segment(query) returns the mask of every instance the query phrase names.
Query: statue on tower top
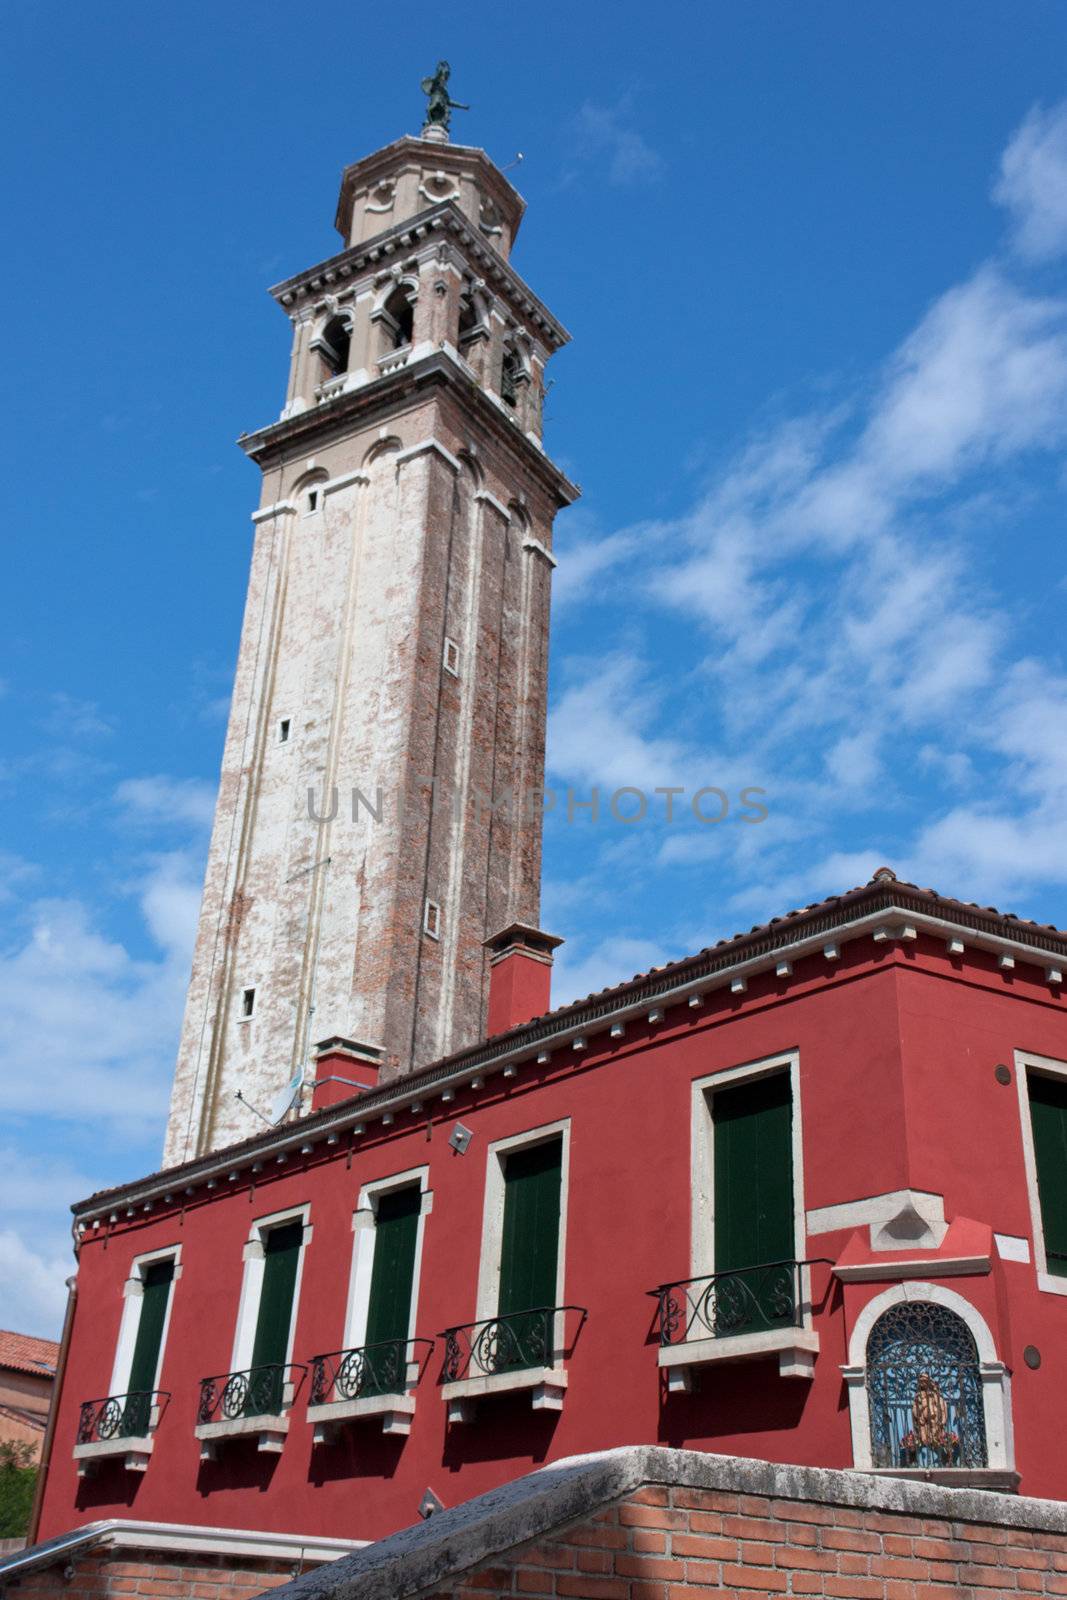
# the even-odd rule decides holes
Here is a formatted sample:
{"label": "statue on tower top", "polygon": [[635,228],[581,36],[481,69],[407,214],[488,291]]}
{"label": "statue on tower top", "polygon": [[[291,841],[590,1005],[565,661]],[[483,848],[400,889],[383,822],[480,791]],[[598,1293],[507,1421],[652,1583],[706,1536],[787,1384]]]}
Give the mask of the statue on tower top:
{"label": "statue on tower top", "polygon": [[423,79],[421,85],[422,92],[427,96],[426,120],[423,135],[433,130],[439,138],[442,134],[447,138],[450,122],[450,113],[452,109],[470,110],[470,106],[451,100],[448,90],[448,82],[451,70],[448,61],[439,61],[434,75]]}

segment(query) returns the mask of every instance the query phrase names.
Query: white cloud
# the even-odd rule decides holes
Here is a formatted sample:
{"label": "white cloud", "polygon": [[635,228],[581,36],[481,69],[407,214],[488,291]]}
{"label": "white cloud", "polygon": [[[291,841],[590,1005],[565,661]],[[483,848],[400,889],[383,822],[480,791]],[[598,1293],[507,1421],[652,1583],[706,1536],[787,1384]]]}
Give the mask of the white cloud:
{"label": "white cloud", "polygon": [[592,943],[576,939],[571,947],[565,947],[557,957],[553,975],[552,1002],[556,1006],[579,1000],[606,987],[610,987],[674,958],[664,953],[662,945],[653,940],[616,935]]}
{"label": "white cloud", "polygon": [[0,903],[11,900],[20,886],[24,885],[38,876],[39,868],[10,852],[0,850]]}
{"label": "white cloud", "polygon": [[576,121],[576,137],[581,151],[587,158],[602,157],[606,159],[608,182],[622,186],[656,179],[663,167],[662,159],[632,123],[633,107],[631,97],[625,96],[613,106],[600,105],[590,102],[583,104]]}
{"label": "white cloud", "polygon": [[857,451],[857,460],[885,494],[908,494],[952,480],[988,459],[999,460],[1023,450],[1060,442],[1067,427],[1067,309],[1060,300],[1028,295],[989,265],[939,298],[889,364],[887,379]]}
{"label": "white cloud", "polygon": [[[177,1023],[188,973],[187,964],[173,949],[157,960],[135,960],[121,944],[101,933],[87,907],[74,900],[40,900],[29,908],[29,931],[23,942],[0,955],[0,1009],[6,1024],[0,1039],[0,1107],[9,1113],[38,1114],[91,1126],[93,1122],[125,1123],[141,1133],[159,1122],[166,1107]],[[145,896],[154,893],[155,873],[145,883]]]}
{"label": "white cloud", "polygon": [[[16,893],[34,889],[34,871],[24,863],[12,862],[6,872],[9,904],[0,956],[0,1112],[11,1131],[12,1144],[0,1152],[0,1303],[9,1326],[45,1334],[57,1333],[65,1299],[64,1280],[74,1268],[69,1248],[69,1203],[155,1164],[168,1100],[199,903],[205,828],[211,812],[209,786],[157,776],[123,782],[112,797],[123,822],[136,825],[144,851],[110,885],[118,903],[133,901],[141,926],[121,940],[106,930],[104,909],[74,897],[39,897],[20,904]],[[170,850],[149,850],[162,829],[173,839],[175,831],[190,843]],[[56,1154],[64,1139],[77,1140],[78,1167]]]}
{"label": "white cloud", "polygon": [[[786,419],[750,442],[672,524],[656,524],[657,568],[651,582],[632,527],[581,542],[571,592],[588,594],[610,582],[647,656],[657,607],[672,625],[663,661],[704,658],[705,692],[696,721],[691,667],[679,682],[663,664],[573,662],[551,722],[551,759],[559,779],[626,781],[761,783],[771,792],[772,816],[761,828],[670,833],[653,855],[661,869],[707,866],[715,874],[718,903],[768,915],[866,880],[880,862],[952,894],[1004,903],[1067,882],[1067,681],[1058,678],[1057,638],[1045,635],[1046,663],[1031,662],[1021,627],[985,579],[1023,515],[1031,517],[1055,476],[1034,459],[1061,460],[1067,433],[1067,298],[1035,292],[1000,263],[986,262],[937,298],[879,370],[844,405]],[[1032,117],[1009,146],[999,191],[1031,256],[1067,237],[1067,109]]]}
{"label": "white cloud", "polygon": [[1047,111],[1035,106],[1010,141],[1002,158],[993,197],[1009,210],[1014,224],[1014,245],[1023,256],[1037,260],[1050,258],[1067,250],[1067,104],[1060,103]]}
{"label": "white cloud", "polygon": [[216,791],[214,786],[197,779],[178,780],[159,774],[122,781],[116,788],[115,800],[127,819],[142,825],[175,824],[185,827],[210,828],[214,811]]}
{"label": "white cloud", "polygon": [[624,530],[606,537],[585,539],[575,544],[564,543],[558,552],[559,565],[553,576],[552,602],[555,613],[565,606],[586,599],[611,571],[635,554],[639,546],[639,536],[635,531]]}
{"label": "white cloud", "polygon": [[18,1331],[58,1339],[67,1298],[65,1279],[73,1274],[77,1265],[72,1254],[60,1252],[48,1254],[31,1249],[15,1231],[4,1227],[0,1232],[0,1297],[5,1325]]}
{"label": "white cloud", "polygon": [[80,700],[61,691],[49,696],[49,708],[43,724],[48,733],[63,739],[97,739],[110,736],[114,732],[113,724],[101,714],[96,702]]}

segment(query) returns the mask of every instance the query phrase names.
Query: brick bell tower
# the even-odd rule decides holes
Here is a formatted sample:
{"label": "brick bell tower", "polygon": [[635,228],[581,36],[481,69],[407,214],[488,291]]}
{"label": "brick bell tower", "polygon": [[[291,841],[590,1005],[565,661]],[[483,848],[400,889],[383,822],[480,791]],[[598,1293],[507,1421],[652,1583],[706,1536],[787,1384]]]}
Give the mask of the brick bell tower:
{"label": "brick bell tower", "polygon": [[438,69],[421,137],[404,137],[344,170],[336,218],[344,249],[270,291],[294,328],[288,392],[279,420],[239,441],[264,474],[234,691],[164,1153],[169,1165],[255,1133],[263,1121],[308,1106],[319,1045],[357,1081],[402,1074],[484,1035],[490,955],[483,941],[507,925],[538,923],[552,519],[578,492],[545,455],[540,436],[545,363],[569,336],[508,263],[525,203],[483,150],[449,142],[447,94]]}

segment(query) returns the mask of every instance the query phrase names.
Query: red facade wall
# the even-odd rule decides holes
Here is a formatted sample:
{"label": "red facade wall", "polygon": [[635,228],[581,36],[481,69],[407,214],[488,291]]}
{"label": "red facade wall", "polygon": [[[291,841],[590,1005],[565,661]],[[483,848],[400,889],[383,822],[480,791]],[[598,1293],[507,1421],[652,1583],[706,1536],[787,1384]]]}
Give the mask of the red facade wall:
{"label": "red facade wall", "polygon": [[[693,1393],[667,1395],[658,1371],[652,1287],[690,1275],[692,1080],[789,1050],[799,1051],[805,1208],[820,1208],[906,1187],[943,1194],[946,1218],[971,1217],[1004,1234],[1032,1235],[1016,1089],[993,1076],[1018,1047],[1067,1060],[1066,1004],[1034,974],[1007,977],[980,951],[954,961],[939,940],[921,938],[906,945],[855,940],[832,962],[812,955],[789,978],[753,977],[744,996],[716,990],[697,1011],[679,1004],[657,1025],[632,1021],[621,1041],[594,1033],[584,1054],[562,1047],[541,1067],[530,1057],[513,1079],[496,1074],[446,1105],[428,1095],[421,1115],[399,1112],[391,1127],[373,1121],[349,1149],[347,1138],[276,1166],[270,1153],[252,1184],[247,1161],[238,1181],[196,1191],[181,1209],[138,1216],[86,1236],[81,1252],[77,1311],[39,1537],[48,1538],[82,1522],[116,1515],[375,1539],[411,1522],[428,1485],[450,1506],[552,1459],[622,1444],[655,1442],[812,1465],[851,1466],[849,1412],[840,1370],[856,1315],[887,1282],[839,1283],[826,1267],[814,1269],[815,1326],[822,1340],[812,1381],[780,1378],[776,1358],[707,1370]],[[434,1203],[425,1223],[417,1333],[428,1337],[474,1318],[488,1144],[564,1118],[571,1122],[564,1300],[589,1312],[568,1362],[569,1386],[562,1412],[532,1411],[527,1395],[486,1399],[471,1423],[448,1427],[439,1389],[441,1339],[419,1385],[411,1436],[386,1438],[373,1418],[348,1427],[337,1444],[314,1447],[305,1415],[306,1387],[295,1403],[288,1440],[278,1457],[229,1441],[215,1462],[201,1463],[194,1429],[200,1378],[229,1370],[245,1244],[254,1218],[308,1203],[314,1234],[305,1254],[293,1359],[337,1349],[342,1340],[353,1249],[352,1217],[362,1185],[428,1163]],[[1038,1290],[1035,1266],[993,1255],[992,1271],[945,1281],[977,1307],[992,1331],[998,1356],[1012,1368],[1016,1461],[1026,1494],[1067,1497],[1061,1442],[1066,1422],[1067,1299]],[[133,1256],[178,1243],[183,1248],[160,1384],[171,1396],[143,1476],[108,1467],[79,1483],[71,1457],[80,1401],[107,1393],[127,1278]],[[846,1232],[809,1239],[807,1255],[836,1259],[853,1236]],[[475,1132],[466,1155],[449,1149],[447,1136],[458,1119]],[[1043,1352],[1037,1371],[1022,1364],[1025,1344]]]}

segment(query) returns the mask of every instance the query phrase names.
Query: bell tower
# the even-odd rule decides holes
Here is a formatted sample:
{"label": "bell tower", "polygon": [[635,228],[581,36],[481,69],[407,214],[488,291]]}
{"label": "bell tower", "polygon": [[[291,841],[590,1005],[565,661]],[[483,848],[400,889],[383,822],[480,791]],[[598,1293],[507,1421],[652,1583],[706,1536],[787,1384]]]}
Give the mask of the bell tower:
{"label": "bell tower", "polygon": [[239,441],[262,474],[244,622],[164,1155],[171,1165],[255,1133],[267,1118],[308,1107],[317,1046],[393,1077],[474,1041],[485,1033],[490,937],[508,925],[538,923],[552,522],[578,491],[545,455],[540,434],[545,363],[569,336],[509,264],[525,203],[483,150],[450,143],[446,64],[423,85],[430,103],[422,136],[402,138],[344,170],[336,218],[342,251],[272,289],[294,332],[288,389],[280,418]]}

